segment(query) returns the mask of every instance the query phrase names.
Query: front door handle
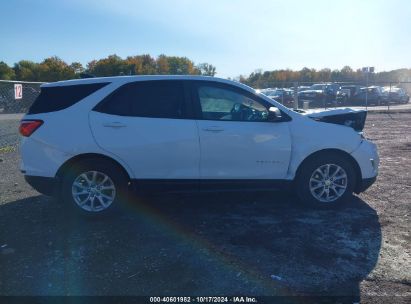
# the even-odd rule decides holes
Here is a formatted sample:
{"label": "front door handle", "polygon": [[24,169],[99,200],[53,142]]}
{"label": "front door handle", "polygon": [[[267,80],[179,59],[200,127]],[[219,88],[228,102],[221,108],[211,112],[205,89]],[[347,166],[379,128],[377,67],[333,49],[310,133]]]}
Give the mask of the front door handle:
{"label": "front door handle", "polygon": [[215,126],[211,126],[209,127],[203,128],[204,131],[211,132],[220,132],[225,130],[221,127]]}
{"label": "front door handle", "polygon": [[126,124],[124,124],[120,122],[109,122],[107,123],[103,123],[104,128],[105,127],[118,128],[126,127]]}

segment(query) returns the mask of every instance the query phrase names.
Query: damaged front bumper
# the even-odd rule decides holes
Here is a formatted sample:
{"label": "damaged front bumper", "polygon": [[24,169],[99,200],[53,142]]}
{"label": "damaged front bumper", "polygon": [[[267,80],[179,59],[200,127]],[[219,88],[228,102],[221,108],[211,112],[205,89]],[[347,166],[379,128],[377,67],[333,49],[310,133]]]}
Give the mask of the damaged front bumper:
{"label": "damaged front bumper", "polygon": [[373,143],[367,140],[363,140],[357,149],[353,152],[351,154],[358,164],[360,168],[362,181],[359,183],[355,192],[358,193],[365,191],[367,189],[375,182],[378,175],[379,165],[380,160],[378,155],[377,146]]}

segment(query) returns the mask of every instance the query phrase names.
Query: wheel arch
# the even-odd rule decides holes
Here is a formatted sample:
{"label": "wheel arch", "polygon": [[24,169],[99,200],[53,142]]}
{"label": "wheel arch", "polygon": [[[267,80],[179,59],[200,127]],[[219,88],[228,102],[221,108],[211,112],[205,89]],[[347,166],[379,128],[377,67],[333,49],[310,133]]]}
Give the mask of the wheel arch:
{"label": "wheel arch", "polygon": [[297,179],[300,174],[302,169],[306,163],[317,157],[321,157],[321,155],[327,155],[334,154],[339,156],[345,159],[351,163],[355,172],[356,178],[356,183],[354,188],[355,192],[359,191],[360,185],[361,187],[362,176],[360,167],[356,160],[348,153],[342,150],[336,149],[323,149],[312,153],[305,158],[299,165],[296,171],[295,177],[295,181]]}
{"label": "wheel arch", "polygon": [[60,180],[64,172],[65,172],[72,166],[81,161],[90,160],[100,160],[111,163],[111,164],[119,169],[127,178],[130,181],[131,177],[129,173],[126,169],[121,163],[114,159],[106,155],[95,153],[83,153],[85,154],[80,154],[73,157],[69,159],[62,164],[58,170],[56,174],[56,178]]}

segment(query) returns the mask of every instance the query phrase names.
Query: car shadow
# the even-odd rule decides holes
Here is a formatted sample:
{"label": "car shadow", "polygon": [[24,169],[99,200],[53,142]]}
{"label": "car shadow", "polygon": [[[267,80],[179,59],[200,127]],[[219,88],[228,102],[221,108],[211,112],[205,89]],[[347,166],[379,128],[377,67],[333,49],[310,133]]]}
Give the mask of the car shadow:
{"label": "car shadow", "polygon": [[381,246],[381,229],[376,211],[356,196],[344,207],[334,210],[316,210],[300,207],[292,196],[277,192],[248,192],[244,193],[221,193],[185,195],[171,195],[140,199],[136,198],[119,213],[102,218],[84,218],[72,215],[57,202],[44,196],[32,197],[0,205],[0,264],[2,271],[0,282],[0,294],[5,295],[231,295],[274,295],[281,296],[320,295],[360,297],[359,285],[375,267]]}

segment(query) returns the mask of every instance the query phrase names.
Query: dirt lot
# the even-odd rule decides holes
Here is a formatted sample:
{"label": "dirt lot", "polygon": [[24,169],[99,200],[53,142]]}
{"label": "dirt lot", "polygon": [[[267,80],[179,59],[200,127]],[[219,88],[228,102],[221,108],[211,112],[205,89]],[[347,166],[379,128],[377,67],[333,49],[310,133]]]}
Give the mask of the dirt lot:
{"label": "dirt lot", "polygon": [[411,296],[410,220],[411,184],[411,113],[389,115],[385,114],[369,114],[365,132],[379,147],[381,159],[380,175],[377,183],[365,193],[355,198],[343,209],[330,211],[315,211],[298,207],[293,197],[286,193],[201,194],[153,198],[134,202],[134,206],[114,217],[96,220],[68,217],[59,203],[37,193],[26,184],[18,170],[17,136],[16,131],[18,122],[12,119],[0,121],[0,295],[252,295],[340,295],[361,296],[363,302],[406,302],[405,296]]}

